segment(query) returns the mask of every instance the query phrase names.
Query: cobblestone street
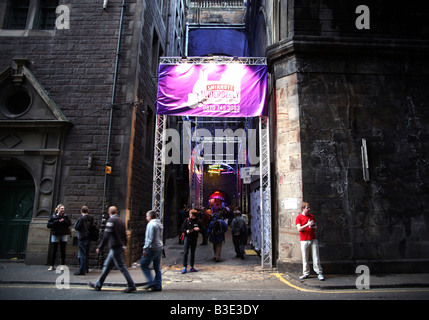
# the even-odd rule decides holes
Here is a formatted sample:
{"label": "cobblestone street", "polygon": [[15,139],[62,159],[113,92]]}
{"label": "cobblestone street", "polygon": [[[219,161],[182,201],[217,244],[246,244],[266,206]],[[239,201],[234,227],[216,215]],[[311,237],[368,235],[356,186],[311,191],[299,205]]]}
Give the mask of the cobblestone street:
{"label": "cobblestone street", "polygon": [[178,239],[167,239],[165,247],[166,258],[163,259],[163,281],[164,285],[169,286],[182,285],[188,283],[193,285],[210,283],[222,285],[229,288],[237,287],[238,284],[242,285],[251,286],[256,284],[259,286],[266,286],[266,282],[273,281],[276,277],[272,275],[273,270],[262,270],[260,262],[260,256],[253,250],[249,244],[245,247],[246,254],[244,259],[237,258],[235,253],[230,230],[226,234],[226,240],[222,247],[221,262],[217,262],[213,261],[213,248],[210,242],[206,245],[199,245],[202,241],[200,237],[196,251],[195,266],[198,272],[188,272],[185,274],[180,274],[183,267],[183,245],[178,244]]}

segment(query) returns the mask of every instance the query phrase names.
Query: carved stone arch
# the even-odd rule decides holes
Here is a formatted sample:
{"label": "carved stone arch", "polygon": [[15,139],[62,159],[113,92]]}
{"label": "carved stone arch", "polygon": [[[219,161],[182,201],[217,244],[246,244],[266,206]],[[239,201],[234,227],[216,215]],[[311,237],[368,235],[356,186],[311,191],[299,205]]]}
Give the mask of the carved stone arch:
{"label": "carved stone arch", "polygon": [[22,166],[31,173],[34,183],[34,201],[33,212],[28,231],[28,236],[25,257],[26,262],[32,264],[46,264],[49,241],[49,230],[46,225],[56,203],[56,193],[60,179],[60,171],[64,140],[65,135],[72,124],[64,115],[58,106],[34,75],[27,67],[28,61],[24,59],[14,59],[15,67],[6,68],[0,75],[0,165],[11,161]]}

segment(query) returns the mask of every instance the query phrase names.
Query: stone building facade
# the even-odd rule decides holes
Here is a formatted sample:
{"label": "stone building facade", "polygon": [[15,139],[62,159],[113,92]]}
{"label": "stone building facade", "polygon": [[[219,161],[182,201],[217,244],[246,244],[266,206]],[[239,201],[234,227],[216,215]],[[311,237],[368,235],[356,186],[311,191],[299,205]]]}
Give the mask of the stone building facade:
{"label": "stone building facade", "polygon": [[[1,230],[2,238],[1,257],[25,257],[26,263],[46,263],[49,249],[49,231],[45,226],[57,203],[63,203],[73,223],[79,216],[79,208],[85,204],[100,222],[103,211],[110,205],[116,205],[127,223],[129,239],[127,258],[128,265],[140,257],[145,225],[145,212],[151,208],[153,149],[158,60],[161,55],[182,55],[184,48],[185,1],[136,1],[110,0],[103,9],[103,1],[7,1],[0,1],[0,92],[1,102],[0,125],[0,168],[2,189],[16,189],[17,202],[26,203],[25,222],[15,219],[17,207],[9,203],[7,211],[2,212]],[[77,251],[75,237],[69,239],[69,258],[74,257]],[[21,193],[20,182],[30,185],[27,194]],[[112,167],[111,174],[105,174],[106,161]],[[166,179],[169,183],[176,184],[175,179]],[[174,186],[171,192],[178,192]],[[171,170],[167,167],[167,176]]]}
{"label": "stone building facade", "polygon": [[429,248],[428,173],[428,113],[429,95],[426,89],[429,85],[428,60],[428,15],[413,1],[406,4],[392,1],[333,1],[278,0],[274,1],[251,1],[260,4],[259,18],[254,19],[255,49],[263,47],[265,42],[272,75],[273,96],[270,105],[274,125],[273,132],[273,199],[276,261],[279,269],[294,268],[300,270],[301,256],[295,221],[302,200],[310,203],[318,223],[318,234],[322,263],[326,272],[354,272],[357,265],[366,264],[372,272],[422,272],[427,269]]}
{"label": "stone building facade", "polygon": [[[301,268],[300,244],[295,222],[302,201],[309,201],[317,220],[321,259],[325,271],[354,273],[356,265],[366,264],[372,272],[415,272],[427,270],[429,253],[428,160],[429,45],[428,14],[416,2],[376,1],[295,0],[199,1],[132,1],[110,0],[104,10],[102,2],[62,1],[14,1],[0,0],[0,189],[9,196],[2,198],[2,207],[8,208],[1,217],[1,257],[25,256],[27,263],[46,263],[48,248],[47,220],[57,203],[62,202],[74,222],[84,204],[99,218],[107,205],[117,205],[128,225],[130,243],[126,262],[131,263],[140,256],[145,224],[144,214],[151,206],[157,63],[159,56],[182,56],[187,53],[239,55],[268,58],[270,136],[271,144],[272,252],[274,265],[281,270]],[[165,188],[167,233],[174,234],[177,223],[175,214],[186,198],[184,165],[166,167]],[[200,27],[213,36],[222,28],[222,50],[205,45],[204,33]],[[52,8],[67,5],[70,18],[69,27],[64,19],[67,9],[54,14]],[[106,160],[112,165],[112,175],[104,175]],[[177,126],[177,119],[169,117],[168,128]],[[120,52],[116,55],[119,37],[121,41]],[[187,18],[192,24],[185,33]],[[222,7],[227,1],[232,8]],[[234,47],[227,44],[235,39]]]}

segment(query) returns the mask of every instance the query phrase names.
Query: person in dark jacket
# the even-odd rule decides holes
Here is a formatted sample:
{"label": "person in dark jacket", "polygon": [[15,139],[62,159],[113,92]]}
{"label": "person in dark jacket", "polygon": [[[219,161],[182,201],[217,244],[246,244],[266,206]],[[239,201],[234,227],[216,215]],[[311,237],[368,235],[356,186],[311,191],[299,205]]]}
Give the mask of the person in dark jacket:
{"label": "person in dark jacket", "polygon": [[126,229],[125,223],[118,215],[118,210],[114,205],[108,208],[108,213],[110,217],[106,224],[106,227],[103,238],[96,250],[98,254],[104,247],[107,243],[109,245],[110,249],[109,253],[104,263],[102,273],[96,283],[89,282],[89,286],[98,291],[100,291],[105,280],[114,265],[121,271],[127,282],[127,286],[123,293],[130,293],[136,291],[136,286],[127,269],[124,260],[124,252],[127,244]]}
{"label": "person in dark jacket", "polygon": [[247,226],[245,221],[242,217],[241,212],[237,210],[233,212],[235,216],[231,223],[232,238],[236,254],[236,257],[241,257],[239,258],[244,259],[244,252],[245,254],[244,248],[247,241]]}
{"label": "person in dark jacket", "polygon": [[204,210],[202,214],[202,229],[201,231],[203,240],[201,244],[202,245],[207,245],[208,238],[207,237],[207,228],[212,218],[212,212],[209,208],[208,210]]}
{"label": "person in dark jacket", "polygon": [[227,231],[228,227],[225,221],[220,218],[218,214],[213,214],[213,218],[208,227],[207,232],[207,236],[209,237],[209,241],[213,243],[214,258],[213,258],[216,262],[220,262],[220,256],[223,242],[225,241],[225,232]]}
{"label": "person in dark jacket", "polygon": [[64,269],[66,254],[66,249],[68,234],[68,229],[71,225],[71,221],[65,212],[65,208],[63,204],[59,204],[56,209],[54,214],[50,218],[47,225],[48,228],[51,229],[51,241],[53,245],[53,250],[51,260],[51,265],[48,271],[54,270],[54,268],[58,246],[60,246],[61,256],[61,270],[65,270]]}
{"label": "person in dark jacket", "polygon": [[76,222],[74,227],[77,232],[78,230],[78,253],[80,266],[78,271],[73,274],[78,275],[84,275],[89,272],[89,257],[91,241],[90,236],[90,231],[94,223],[94,217],[89,214],[89,210],[87,206],[83,206],[81,209],[81,216]]}
{"label": "person in dark jacket", "polygon": [[191,252],[190,261],[190,272],[195,272],[199,271],[194,268],[195,254],[198,238],[198,234],[202,226],[200,221],[197,217],[198,211],[192,208],[189,212],[189,217],[183,222],[181,230],[185,234],[184,243],[184,251],[183,264],[183,268],[181,273],[183,274],[187,272],[187,267],[189,248]]}

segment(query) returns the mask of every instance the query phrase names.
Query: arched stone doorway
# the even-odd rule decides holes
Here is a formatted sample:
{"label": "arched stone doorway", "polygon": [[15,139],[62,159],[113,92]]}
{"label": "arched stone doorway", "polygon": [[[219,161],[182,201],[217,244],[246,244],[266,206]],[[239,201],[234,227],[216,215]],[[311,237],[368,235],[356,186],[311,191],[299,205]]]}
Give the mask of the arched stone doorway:
{"label": "arched stone doorway", "polygon": [[18,164],[13,164],[9,163],[0,165],[0,234],[0,258],[6,259],[15,258],[25,258],[28,233],[30,223],[33,216],[33,211],[35,191],[35,187],[33,177],[25,168]]}

